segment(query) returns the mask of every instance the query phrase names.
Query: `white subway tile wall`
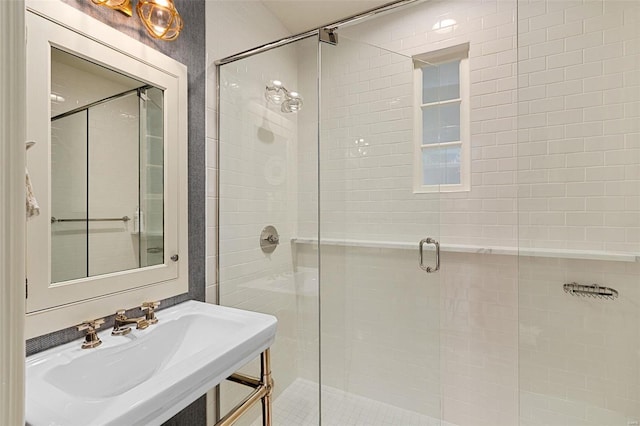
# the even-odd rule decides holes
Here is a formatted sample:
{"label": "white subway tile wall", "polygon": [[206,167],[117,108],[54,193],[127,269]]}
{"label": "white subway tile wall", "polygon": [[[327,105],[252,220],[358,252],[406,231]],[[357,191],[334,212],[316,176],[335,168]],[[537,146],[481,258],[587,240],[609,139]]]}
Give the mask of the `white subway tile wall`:
{"label": "white subway tile wall", "polygon": [[556,1],[519,1],[519,92],[518,107],[520,111],[518,141],[520,198],[519,203],[520,247],[534,247],[635,252],[640,250],[640,212],[637,201],[640,196],[640,186],[637,173],[640,156],[636,142],[640,131],[640,88],[638,80],[640,73],[640,56],[636,48],[640,41],[640,9],[637,2],[619,0],[589,0],[582,2]]}
{"label": "white subway tile wall", "polygon": [[267,40],[272,40],[287,36],[288,32],[276,18],[262,5],[243,1],[230,2],[226,1],[212,1],[207,3],[206,13],[207,91],[207,112],[206,116],[207,156],[206,164],[207,168],[207,236],[206,245],[207,257],[206,286],[207,302],[216,303],[217,286],[215,269],[218,245],[217,212],[218,195],[217,186],[218,160],[216,156],[219,139],[217,112],[217,76],[214,61],[239,52],[262,44]]}
{"label": "white subway tile wall", "polygon": [[[519,246],[638,253],[640,246],[640,182],[637,174],[639,159],[637,142],[640,130],[640,57],[636,48],[640,42],[640,3],[632,1],[592,0],[577,1],[519,1],[519,120],[518,124]],[[519,354],[520,424],[528,426],[593,426],[637,424],[640,418],[640,317],[637,307],[640,302],[639,269],[636,263],[521,257],[519,263]],[[583,284],[597,283],[620,291],[619,299],[612,301],[567,295],[562,290],[562,284],[574,281]]]}
{"label": "white subway tile wall", "polygon": [[518,269],[518,259],[514,256],[487,255],[445,252],[443,256],[441,291],[441,367],[443,408],[442,419],[458,426],[506,426],[518,424],[518,333],[517,282],[514,278]]}
{"label": "white subway tile wall", "polygon": [[[355,238],[354,233],[369,234],[371,238],[412,241],[420,239],[424,233],[437,235],[447,243],[486,246],[517,246],[517,229],[516,146],[517,142],[515,101],[517,92],[516,53],[516,1],[436,1],[413,6],[352,27],[341,29],[341,36],[368,43],[408,56],[417,55],[469,42],[471,142],[472,151],[471,192],[436,194],[412,194],[413,159],[412,118],[403,108],[411,109],[412,99],[408,97],[405,104],[393,101],[413,92],[411,73],[402,73],[394,80],[381,78],[386,72],[401,73],[400,65],[412,68],[411,61],[390,53],[369,62],[369,70],[353,72],[353,77],[343,75],[342,84],[350,84],[350,80],[370,81],[372,93],[364,94],[386,104],[388,109],[378,116],[370,109],[360,121],[375,120],[386,132],[397,129],[394,133],[375,134],[376,128],[358,129],[362,135],[369,131],[377,138],[370,141],[372,146],[366,158],[359,160],[363,167],[369,167],[357,188],[365,199],[360,205],[367,213],[365,221],[355,227],[349,222],[348,238]],[[350,125],[348,119],[336,118],[337,126],[344,128]],[[348,163],[347,170],[351,174],[363,171]],[[388,112],[402,107],[402,115],[395,117]],[[354,137],[345,128],[339,136]],[[349,214],[358,207],[347,204],[346,210]],[[389,164],[383,158],[395,157],[395,164]],[[375,151],[379,147],[385,147],[389,152]],[[364,100],[360,100],[361,110],[367,106]],[[379,85],[385,85],[386,90],[378,90]],[[394,64],[379,64],[385,60]],[[323,217],[323,228],[328,219]],[[347,100],[355,101],[352,95]]]}
{"label": "white subway tile wall", "polygon": [[[339,390],[358,395],[432,418],[440,418],[441,395],[440,352],[440,292],[438,286],[428,280],[424,272],[415,266],[416,254],[413,250],[393,250],[357,247],[323,246],[320,288],[322,384]],[[317,250],[316,245],[296,244],[299,265],[316,262]],[[322,415],[330,409],[322,406]]]}
{"label": "white subway tile wall", "polygon": [[[519,302],[520,340],[519,353],[520,417],[522,426],[553,426],[557,425],[600,426],[628,425],[640,419],[640,324],[638,318],[639,284],[640,266],[635,263],[521,257],[519,264]],[[595,283],[613,288],[620,293],[617,300],[605,300],[581,296],[574,296],[564,293],[562,284],[574,281],[585,284]]]}

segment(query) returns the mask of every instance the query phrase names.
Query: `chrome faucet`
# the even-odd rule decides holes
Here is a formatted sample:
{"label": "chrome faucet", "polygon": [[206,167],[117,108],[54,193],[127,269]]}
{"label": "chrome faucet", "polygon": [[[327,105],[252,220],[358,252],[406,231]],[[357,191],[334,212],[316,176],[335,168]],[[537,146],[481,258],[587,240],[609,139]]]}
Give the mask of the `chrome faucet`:
{"label": "chrome faucet", "polygon": [[120,310],[116,312],[114,323],[114,327],[112,331],[112,335],[117,336],[121,336],[130,333],[131,329],[129,325],[136,324],[136,329],[144,329],[148,327],[149,323],[144,316],[133,318],[128,318],[126,315],[125,310]]}

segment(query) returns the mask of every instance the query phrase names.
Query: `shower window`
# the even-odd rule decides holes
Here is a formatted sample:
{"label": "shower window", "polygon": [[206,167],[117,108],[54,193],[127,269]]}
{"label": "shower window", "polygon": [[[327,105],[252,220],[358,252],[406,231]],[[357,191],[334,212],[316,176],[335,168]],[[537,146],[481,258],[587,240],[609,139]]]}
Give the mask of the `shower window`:
{"label": "shower window", "polygon": [[470,158],[469,135],[468,44],[448,48],[414,57],[415,71],[414,75],[416,98],[416,122],[421,124],[416,127],[416,149],[414,187],[414,192],[449,192],[470,190]]}

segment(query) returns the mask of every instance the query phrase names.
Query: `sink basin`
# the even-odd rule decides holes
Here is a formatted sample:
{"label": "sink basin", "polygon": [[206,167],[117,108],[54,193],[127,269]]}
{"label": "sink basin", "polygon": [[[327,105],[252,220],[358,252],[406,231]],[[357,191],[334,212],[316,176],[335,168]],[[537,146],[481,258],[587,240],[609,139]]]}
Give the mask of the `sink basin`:
{"label": "sink basin", "polygon": [[111,336],[109,329],[98,333],[103,343],[95,349],[81,349],[79,340],[28,357],[26,364],[26,423],[31,426],[50,425],[159,425],[184,408],[269,347],[274,342],[277,320],[273,316],[193,301],[189,301],[158,312],[159,323],[144,330],[134,330],[126,336]]}

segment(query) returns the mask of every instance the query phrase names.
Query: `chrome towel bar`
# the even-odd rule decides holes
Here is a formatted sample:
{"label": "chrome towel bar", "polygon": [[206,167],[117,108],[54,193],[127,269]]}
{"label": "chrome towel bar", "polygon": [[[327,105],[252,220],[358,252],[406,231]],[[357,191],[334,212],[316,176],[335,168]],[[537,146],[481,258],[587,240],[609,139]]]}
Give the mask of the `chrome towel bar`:
{"label": "chrome towel bar", "polygon": [[77,219],[60,219],[53,217],[51,217],[51,223],[64,222],[86,222],[109,221],[120,221],[127,222],[132,219],[130,219],[127,215],[119,218],[99,218]]}

